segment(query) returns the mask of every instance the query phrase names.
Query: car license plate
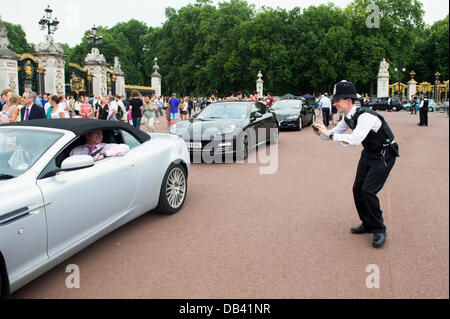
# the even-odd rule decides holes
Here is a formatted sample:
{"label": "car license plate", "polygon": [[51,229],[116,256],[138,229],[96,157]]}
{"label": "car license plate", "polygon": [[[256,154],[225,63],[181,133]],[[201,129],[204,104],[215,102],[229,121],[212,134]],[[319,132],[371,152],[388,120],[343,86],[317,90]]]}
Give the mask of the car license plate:
{"label": "car license plate", "polygon": [[191,149],[201,149],[202,147],[202,143],[200,142],[188,142],[186,143],[188,148]]}

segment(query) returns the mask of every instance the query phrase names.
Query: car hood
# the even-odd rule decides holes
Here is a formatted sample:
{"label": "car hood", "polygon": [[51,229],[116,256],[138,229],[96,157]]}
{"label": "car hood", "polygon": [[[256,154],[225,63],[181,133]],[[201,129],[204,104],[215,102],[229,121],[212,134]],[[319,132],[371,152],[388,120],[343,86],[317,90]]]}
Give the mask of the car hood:
{"label": "car hood", "polygon": [[212,137],[217,135],[222,136],[220,133],[223,129],[229,127],[231,124],[236,126],[235,132],[228,134],[237,135],[244,128],[249,124],[249,119],[197,119],[193,118],[188,120],[176,123],[177,127],[175,134],[181,137],[186,140],[198,136],[202,136],[202,139],[211,139]]}
{"label": "car hood", "polygon": [[287,117],[292,116],[299,116],[300,114],[300,110],[296,109],[288,109],[284,110],[274,110],[274,114],[275,113],[278,120],[285,120]]}

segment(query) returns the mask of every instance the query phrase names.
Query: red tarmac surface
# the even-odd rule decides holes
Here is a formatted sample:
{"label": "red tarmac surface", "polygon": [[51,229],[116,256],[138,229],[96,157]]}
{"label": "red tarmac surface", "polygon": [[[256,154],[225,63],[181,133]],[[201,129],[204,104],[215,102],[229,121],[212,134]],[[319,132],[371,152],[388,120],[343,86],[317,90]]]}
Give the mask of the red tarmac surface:
{"label": "red tarmac surface", "polygon": [[[274,175],[259,175],[260,164],[192,164],[190,172],[187,200],[181,211],[174,216],[144,215],[101,239],[13,294],[12,298],[449,298],[449,120],[446,114],[429,114],[429,127],[417,127],[418,117],[405,112],[395,113],[381,112],[392,128],[400,147],[400,155],[384,188],[379,194],[387,231],[387,243],[380,249],[372,248],[372,234],[356,235],[350,233],[349,228],[360,223],[353,201],[352,187],[361,148],[345,148],[337,143],[321,141],[308,126],[300,132],[283,130],[280,135],[278,169]],[[70,264],[78,264],[81,274],[81,289],[66,289],[66,266]],[[380,270],[380,289],[366,288],[366,266],[376,263]],[[157,125],[158,132],[167,132],[165,121]]]}

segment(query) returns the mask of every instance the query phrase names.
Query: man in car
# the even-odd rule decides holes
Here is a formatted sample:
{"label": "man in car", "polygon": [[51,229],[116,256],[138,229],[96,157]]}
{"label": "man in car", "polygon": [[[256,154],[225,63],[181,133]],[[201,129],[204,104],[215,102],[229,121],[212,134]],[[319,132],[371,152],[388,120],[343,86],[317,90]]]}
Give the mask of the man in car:
{"label": "man in car", "polygon": [[[374,234],[372,243],[375,248],[380,247],[385,243],[386,230],[377,194],[383,187],[398,155],[398,144],[394,142],[394,136],[389,126],[381,115],[367,108],[357,108],[355,104],[357,97],[356,88],[351,82],[341,81],[335,85],[333,100],[339,112],[343,112],[345,115],[335,128],[329,131],[320,121],[313,124],[315,131],[322,139],[340,142],[345,146],[362,144],[364,149],[361,154],[353,187],[354,200],[358,214],[363,224],[351,228],[351,233],[357,234],[370,233]],[[349,129],[353,130],[351,134],[344,134]]]}
{"label": "man in car", "polygon": [[119,144],[109,143],[111,144],[102,143],[103,137],[103,130],[97,130],[84,134],[85,139],[86,137],[87,144],[76,147],[70,152],[70,156],[77,155],[91,155],[95,161],[100,160],[106,157],[111,157],[118,156],[126,154],[129,150],[129,146],[125,144]]}

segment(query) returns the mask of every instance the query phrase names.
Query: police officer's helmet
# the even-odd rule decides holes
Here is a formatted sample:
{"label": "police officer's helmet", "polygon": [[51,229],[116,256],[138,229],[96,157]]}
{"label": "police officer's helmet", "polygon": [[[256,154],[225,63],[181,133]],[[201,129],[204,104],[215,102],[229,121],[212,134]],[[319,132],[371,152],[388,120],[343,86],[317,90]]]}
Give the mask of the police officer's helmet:
{"label": "police officer's helmet", "polygon": [[335,85],[334,89],[334,93],[333,100],[334,100],[342,98],[347,98],[358,99],[356,89],[353,83],[343,80]]}

